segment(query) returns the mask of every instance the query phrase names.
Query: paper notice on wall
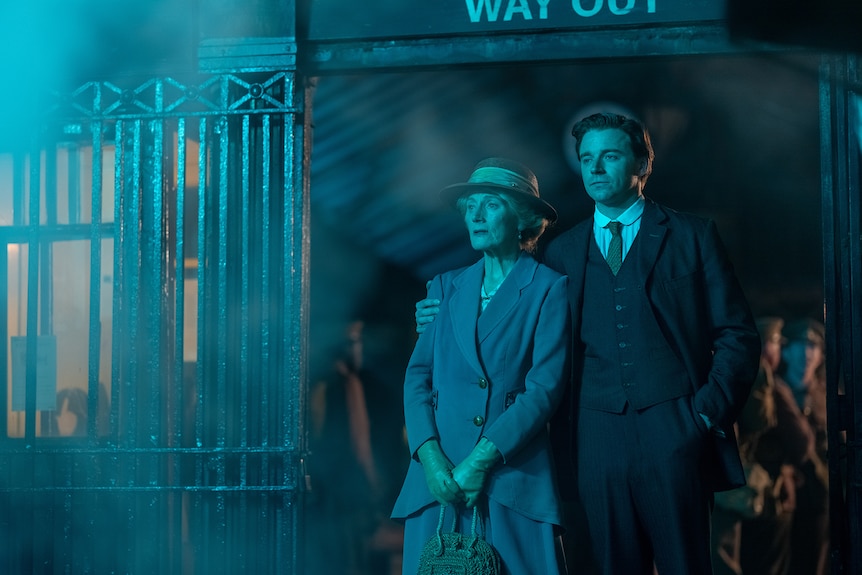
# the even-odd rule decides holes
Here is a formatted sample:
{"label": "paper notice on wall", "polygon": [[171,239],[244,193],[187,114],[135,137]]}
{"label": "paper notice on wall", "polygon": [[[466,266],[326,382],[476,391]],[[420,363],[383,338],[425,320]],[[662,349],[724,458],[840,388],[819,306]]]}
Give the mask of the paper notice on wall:
{"label": "paper notice on wall", "polygon": [[[47,411],[56,410],[57,374],[57,344],[56,337],[52,335],[37,336],[36,381],[36,410]],[[11,340],[12,380],[12,411],[26,411],[27,349],[27,336],[13,336]]]}

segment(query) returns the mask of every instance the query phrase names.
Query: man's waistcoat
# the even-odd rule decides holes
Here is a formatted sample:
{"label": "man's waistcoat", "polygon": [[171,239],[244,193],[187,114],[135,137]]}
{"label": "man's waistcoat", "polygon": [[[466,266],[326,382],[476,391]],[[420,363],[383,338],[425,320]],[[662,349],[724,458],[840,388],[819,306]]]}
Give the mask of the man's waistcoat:
{"label": "man's waistcoat", "polygon": [[583,314],[580,336],[586,347],[579,407],[621,414],[627,402],[637,410],[694,392],[684,366],[665,339],[645,294],[642,279],[636,276],[639,241],[637,237],[616,277],[612,274],[595,241],[591,241],[586,269]]}

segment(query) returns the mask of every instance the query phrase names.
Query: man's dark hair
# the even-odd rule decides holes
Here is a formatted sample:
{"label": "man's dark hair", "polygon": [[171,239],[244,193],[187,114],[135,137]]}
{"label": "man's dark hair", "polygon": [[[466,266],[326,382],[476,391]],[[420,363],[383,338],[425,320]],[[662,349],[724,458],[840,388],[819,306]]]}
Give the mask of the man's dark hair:
{"label": "man's dark hair", "polygon": [[652,170],[654,158],[654,153],[649,134],[645,126],[638,120],[614,113],[596,113],[577,122],[572,129],[572,133],[576,141],[576,149],[579,159],[581,141],[586,133],[593,130],[612,129],[620,129],[628,135],[635,158],[639,160],[646,160],[646,168],[641,178],[641,182],[645,183]]}

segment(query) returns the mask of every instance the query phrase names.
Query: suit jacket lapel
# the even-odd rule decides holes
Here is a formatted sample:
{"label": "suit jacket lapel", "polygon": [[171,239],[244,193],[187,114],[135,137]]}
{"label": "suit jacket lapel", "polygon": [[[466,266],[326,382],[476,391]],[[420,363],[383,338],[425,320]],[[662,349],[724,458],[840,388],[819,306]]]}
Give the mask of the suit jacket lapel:
{"label": "suit jacket lapel", "polygon": [[530,255],[522,251],[518,260],[485,310],[479,317],[477,331],[478,342],[481,344],[489,335],[511,311],[519,301],[523,289],[531,282],[538,264]]}
{"label": "suit jacket lapel", "polygon": [[463,273],[454,279],[453,284],[455,288],[450,300],[450,314],[453,327],[454,337],[458,347],[468,363],[479,372],[484,372],[478,355],[477,340],[477,318],[479,310],[479,298],[484,272],[484,262],[480,258],[478,262],[465,269]]}
{"label": "suit jacket lapel", "polygon": [[642,218],[637,240],[640,244],[638,250],[638,276],[645,282],[650,276],[657,260],[658,254],[663,244],[667,229],[665,223],[667,218],[654,202],[647,199]]}
{"label": "suit jacket lapel", "polygon": [[570,301],[572,314],[572,321],[573,329],[579,329],[584,291],[586,266],[593,238],[593,217],[572,229],[572,240],[567,247],[572,250],[570,261],[574,262],[574,265],[566,266],[565,270],[569,278]]}

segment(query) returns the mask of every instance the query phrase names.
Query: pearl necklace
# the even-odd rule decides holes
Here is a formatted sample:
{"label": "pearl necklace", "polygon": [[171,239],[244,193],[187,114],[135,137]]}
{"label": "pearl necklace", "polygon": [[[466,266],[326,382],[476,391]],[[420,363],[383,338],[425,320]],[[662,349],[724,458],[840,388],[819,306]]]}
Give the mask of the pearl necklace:
{"label": "pearl necklace", "polygon": [[480,295],[482,301],[489,301],[497,292],[500,286],[499,285],[494,289],[490,293],[485,291],[484,281],[481,287],[481,297]]}

